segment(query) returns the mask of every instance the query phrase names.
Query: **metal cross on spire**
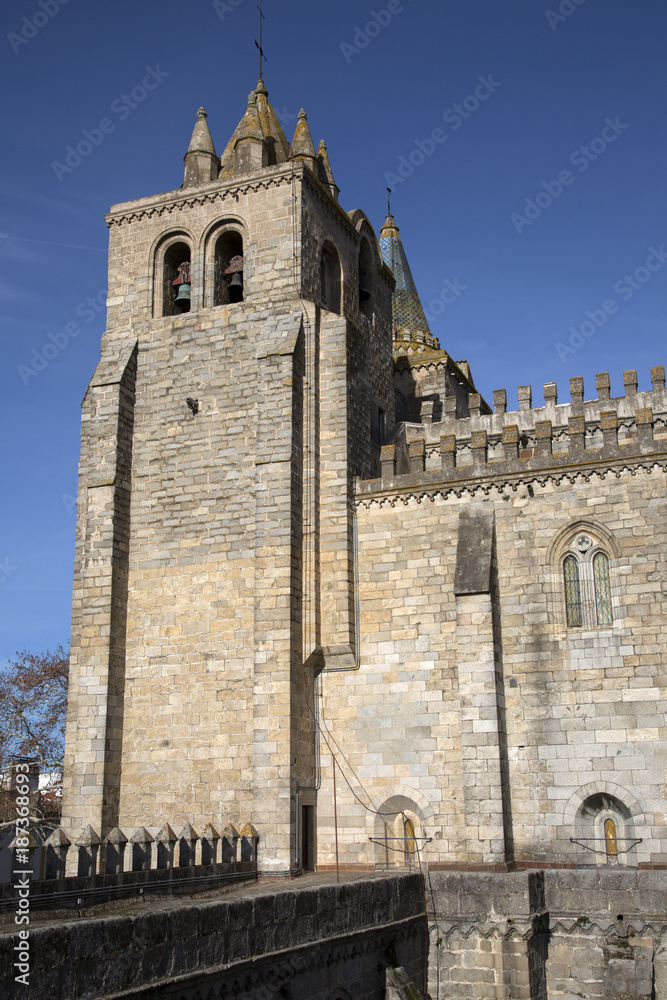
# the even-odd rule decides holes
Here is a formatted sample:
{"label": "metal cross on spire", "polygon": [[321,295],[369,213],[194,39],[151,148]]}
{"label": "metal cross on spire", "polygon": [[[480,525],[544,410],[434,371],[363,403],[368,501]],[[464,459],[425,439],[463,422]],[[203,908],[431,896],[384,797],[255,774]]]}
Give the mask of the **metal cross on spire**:
{"label": "metal cross on spire", "polygon": [[392,192],[391,188],[387,187],[386,189],[388,193],[388,197],[387,206],[388,210],[387,214],[391,216],[391,212],[390,197]]}
{"label": "metal cross on spire", "polygon": [[259,51],[259,79],[263,81],[263,62],[267,61],[263,51],[262,43],[263,39],[263,21],[266,17],[263,13],[263,0],[261,0],[257,8],[260,14],[259,37],[259,43],[255,39],[255,44]]}

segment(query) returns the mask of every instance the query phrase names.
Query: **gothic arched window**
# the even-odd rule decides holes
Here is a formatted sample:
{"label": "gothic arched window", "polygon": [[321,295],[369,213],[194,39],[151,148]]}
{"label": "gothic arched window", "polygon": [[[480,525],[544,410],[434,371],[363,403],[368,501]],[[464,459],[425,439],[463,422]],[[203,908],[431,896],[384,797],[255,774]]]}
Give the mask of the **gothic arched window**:
{"label": "gothic arched window", "polygon": [[334,246],[330,243],[325,243],[322,252],[320,264],[320,295],[322,307],[331,312],[339,313],[341,302],[341,269],[339,256]]}
{"label": "gothic arched window", "polygon": [[575,537],[562,563],[563,581],[567,627],[591,627],[612,625],[613,621],[609,558],[592,536],[582,532]]}
{"label": "gothic arched window", "polygon": [[361,243],[359,257],[359,306],[361,313],[369,318],[373,315],[374,300],[373,287],[373,260],[367,238],[362,238]]}

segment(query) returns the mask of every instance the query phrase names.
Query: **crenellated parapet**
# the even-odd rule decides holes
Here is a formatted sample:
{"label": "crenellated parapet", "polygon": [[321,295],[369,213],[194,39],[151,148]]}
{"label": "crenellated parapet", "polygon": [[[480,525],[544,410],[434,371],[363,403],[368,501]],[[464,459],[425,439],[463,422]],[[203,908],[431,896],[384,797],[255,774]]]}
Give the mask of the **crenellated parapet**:
{"label": "crenellated parapet", "polygon": [[[42,878],[31,878],[31,907],[82,905],[135,894],[151,887],[192,892],[207,888],[210,880],[230,878],[256,878],[259,833],[252,824],[245,824],[239,832],[231,823],[219,831],[209,822],[199,835],[189,822],[176,832],[168,822],[159,829],[140,827],[131,834],[115,826],[103,839],[89,824],[73,842],[61,828],[55,829],[43,843],[29,832],[19,834],[9,845],[12,856],[12,870],[32,872],[37,868],[43,873]],[[12,882],[0,885],[0,913],[15,903],[15,886]],[[35,851],[42,851],[41,863],[35,864]]]}
{"label": "crenellated parapet", "polygon": [[636,370],[623,372],[624,396],[611,397],[608,373],[596,375],[597,398],[585,401],[583,377],[570,378],[570,402],[559,404],[556,382],[543,384],[544,405],[534,408],[531,385],[518,387],[519,410],[507,412],[507,392],[503,389],[493,391],[494,413],[486,413],[480,394],[469,395],[469,416],[459,417],[455,398],[445,398],[441,420],[432,419],[427,413],[423,424],[402,423],[392,443],[382,447],[382,478],[358,483],[359,500],[370,494],[398,491],[402,493],[445,486],[455,491],[501,486],[515,489],[524,479],[559,480],[621,468],[627,463],[651,466],[667,464],[667,402],[664,366],[651,368],[652,390],[639,392]]}

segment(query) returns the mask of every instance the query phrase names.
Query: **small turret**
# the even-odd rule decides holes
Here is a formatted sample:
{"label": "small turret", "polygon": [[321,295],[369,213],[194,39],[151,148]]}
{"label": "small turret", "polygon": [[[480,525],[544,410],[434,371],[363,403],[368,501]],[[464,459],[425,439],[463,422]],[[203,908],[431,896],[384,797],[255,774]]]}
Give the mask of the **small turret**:
{"label": "small turret", "polygon": [[215,149],[207,122],[207,111],[201,106],[197,113],[197,118],[188,150],[184,158],[185,167],[183,187],[194,187],[217,179],[220,165]]}
{"label": "small turret", "polygon": [[235,172],[239,174],[248,173],[260,169],[268,164],[268,152],[262,129],[257,107],[257,100],[255,92],[250,92],[246,112],[240,124],[240,130],[234,146],[235,154]]}
{"label": "small turret", "polygon": [[290,159],[305,161],[312,171],[318,176],[318,163],[312,138],[307,121],[306,111],[302,108],[299,112],[298,119],[294,134],[290,148]]}
{"label": "small turret", "polygon": [[246,111],[226,146],[220,159],[220,179],[224,179],[287,161],[289,157],[289,146],[275,112],[268,100],[268,92],[261,79],[256,88],[250,95]]}
{"label": "small turret", "polygon": [[335,181],[329,159],[326,144],[324,140],[320,140],[317,154],[318,168],[318,175],[320,179],[329,189],[334,200],[338,202],[339,188]]}

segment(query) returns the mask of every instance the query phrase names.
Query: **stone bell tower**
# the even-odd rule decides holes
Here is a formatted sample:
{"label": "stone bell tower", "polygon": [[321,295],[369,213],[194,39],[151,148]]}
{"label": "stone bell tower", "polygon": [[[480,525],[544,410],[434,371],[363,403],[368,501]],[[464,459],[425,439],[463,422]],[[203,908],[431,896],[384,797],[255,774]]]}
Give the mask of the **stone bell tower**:
{"label": "stone bell tower", "polygon": [[113,827],[252,823],[260,835],[260,868],[286,872],[305,860],[317,805],[313,691],[320,669],[355,663],[355,625],[352,496],[355,477],[378,475],[381,444],[393,425],[391,298],[394,283],[365,214],[343,211],[324,142],[316,152],[303,110],[289,144],[260,80],[220,158],[216,152],[204,110],[200,109],[185,160],[184,183],[176,190],[114,206],[106,218],[110,232],[108,318],[98,365],[84,397],[63,822],[73,840],[88,823],[103,837]]}

